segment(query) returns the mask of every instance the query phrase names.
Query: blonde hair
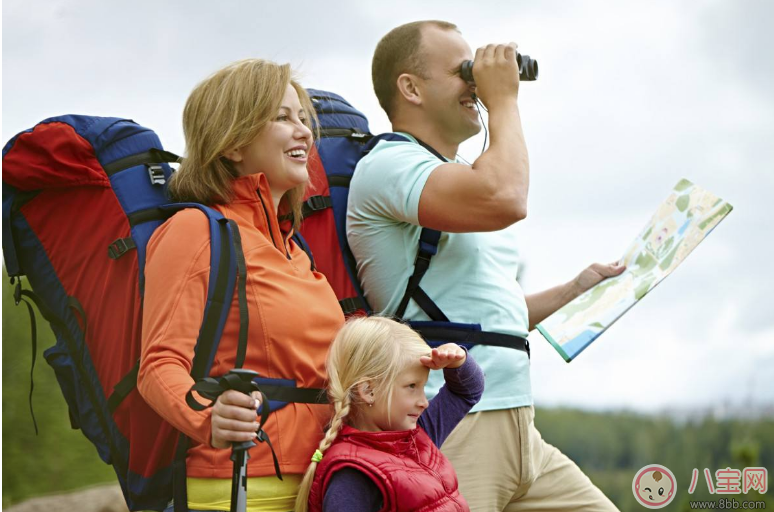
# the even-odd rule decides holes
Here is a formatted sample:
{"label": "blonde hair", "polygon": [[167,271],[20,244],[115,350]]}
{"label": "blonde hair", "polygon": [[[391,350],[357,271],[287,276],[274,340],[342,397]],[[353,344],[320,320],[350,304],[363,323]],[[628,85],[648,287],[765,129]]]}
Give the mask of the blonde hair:
{"label": "blonde hair", "polygon": [[448,22],[436,20],[427,20],[408,23],[394,28],[379,41],[373,55],[372,64],[372,81],[375,93],[381,106],[390,120],[392,120],[395,99],[398,95],[397,78],[404,73],[413,74],[426,79],[425,57],[422,53],[422,29],[427,26],[434,26],[443,30],[457,30],[456,25]]}
{"label": "blonde hair", "polygon": [[[333,407],[333,415],[328,429],[318,448],[323,453],[332,445],[346,419],[356,417],[360,408],[367,405],[359,398],[358,385],[367,382],[371,383],[377,400],[387,400],[387,407],[389,411],[395,381],[398,374],[413,362],[418,362],[420,355],[428,355],[431,349],[421,337],[408,326],[387,318],[371,316],[351,319],[341,329],[331,345],[326,364],[328,375],[328,398]],[[312,462],[308,468],[298,492],[295,511],[307,512],[309,494],[318,462]]]}
{"label": "blonde hair", "polygon": [[[186,156],[169,183],[169,195],[176,201],[212,204],[229,202],[233,196],[230,182],[237,177],[235,168],[224,155],[226,151],[242,148],[250,144],[277,114],[288,84],[293,86],[306,113],[305,124],[310,127],[317,126],[315,112],[308,94],[294,78],[289,64],[281,65],[262,59],[248,59],[235,62],[214,73],[197,85],[188,98],[183,112],[183,127],[186,143]],[[302,202],[306,185],[300,185],[286,192],[279,204],[281,211],[293,214],[295,230],[300,224]]]}

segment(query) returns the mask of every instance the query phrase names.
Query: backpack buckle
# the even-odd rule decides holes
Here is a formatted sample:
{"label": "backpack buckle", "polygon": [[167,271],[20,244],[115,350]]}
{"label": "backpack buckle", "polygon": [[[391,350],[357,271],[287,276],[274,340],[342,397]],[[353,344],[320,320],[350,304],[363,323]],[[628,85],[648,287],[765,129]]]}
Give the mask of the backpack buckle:
{"label": "backpack buckle", "polygon": [[308,198],[307,203],[309,207],[312,211],[318,211],[323,210],[327,208],[332,207],[332,201],[330,197],[326,196],[316,195]]}
{"label": "backpack buckle", "polygon": [[166,178],[164,174],[162,166],[157,164],[147,164],[148,172],[150,179],[152,185],[164,185],[166,182]]}
{"label": "backpack buckle", "polygon": [[[20,279],[16,280],[14,292],[14,298],[15,304],[17,307],[20,303],[22,299],[22,288],[21,279],[19,278]],[[13,286],[15,277],[11,277],[11,283]]]}
{"label": "backpack buckle", "polygon": [[117,239],[109,245],[108,250],[108,257],[111,259],[116,260],[131,249],[136,248],[136,244],[131,237],[126,238],[121,238]]}
{"label": "backpack buckle", "polygon": [[360,131],[356,128],[352,128],[352,131],[348,137],[352,140],[364,143],[368,142],[373,136],[372,134]]}

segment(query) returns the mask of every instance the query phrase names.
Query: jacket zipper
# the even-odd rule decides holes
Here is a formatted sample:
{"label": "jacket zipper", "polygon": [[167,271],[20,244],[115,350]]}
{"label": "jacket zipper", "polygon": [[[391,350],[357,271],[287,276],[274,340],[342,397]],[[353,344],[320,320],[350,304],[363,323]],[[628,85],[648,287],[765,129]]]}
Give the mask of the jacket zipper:
{"label": "jacket zipper", "polygon": [[[271,220],[269,216],[268,211],[266,207],[265,202],[262,196],[260,189],[255,189],[258,195],[266,218],[270,237],[273,244],[278,250],[279,248],[276,244],[273,232]],[[288,260],[291,260],[291,258],[283,242],[283,248],[285,255]]]}

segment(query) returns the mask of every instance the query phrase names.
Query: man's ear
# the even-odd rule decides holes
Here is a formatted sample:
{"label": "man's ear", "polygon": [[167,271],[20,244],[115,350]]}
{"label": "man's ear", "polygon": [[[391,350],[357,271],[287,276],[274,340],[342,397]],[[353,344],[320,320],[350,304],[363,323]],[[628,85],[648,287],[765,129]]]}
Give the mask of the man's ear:
{"label": "man's ear", "polygon": [[418,82],[418,77],[415,75],[407,73],[402,73],[397,80],[397,86],[399,94],[408,102],[415,105],[420,105],[422,102],[422,97]]}
{"label": "man's ear", "polygon": [[235,148],[223,152],[222,156],[235,163],[240,162],[244,159],[243,158],[241,151]]}

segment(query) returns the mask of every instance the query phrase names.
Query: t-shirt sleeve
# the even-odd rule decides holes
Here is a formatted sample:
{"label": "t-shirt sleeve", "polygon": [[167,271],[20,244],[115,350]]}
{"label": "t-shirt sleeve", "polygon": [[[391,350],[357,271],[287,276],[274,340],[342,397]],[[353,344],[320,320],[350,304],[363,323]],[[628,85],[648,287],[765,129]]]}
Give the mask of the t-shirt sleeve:
{"label": "t-shirt sleeve", "polygon": [[323,512],[377,512],[382,508],[383,498],[378,488],[371,479],[361,472],[352,468],[343,468],[333,474],[326,488],[323,500]]}
{"label": "t-shirt sleeve", "polygon": [[419,225],[418,208],[421,195],[430,173],[443,162],[416,143],[399,141],[382,141],[376,147],[359,165],[351,186],[350,200],[352,209],[365,218],[384,217],[412,224]]}

